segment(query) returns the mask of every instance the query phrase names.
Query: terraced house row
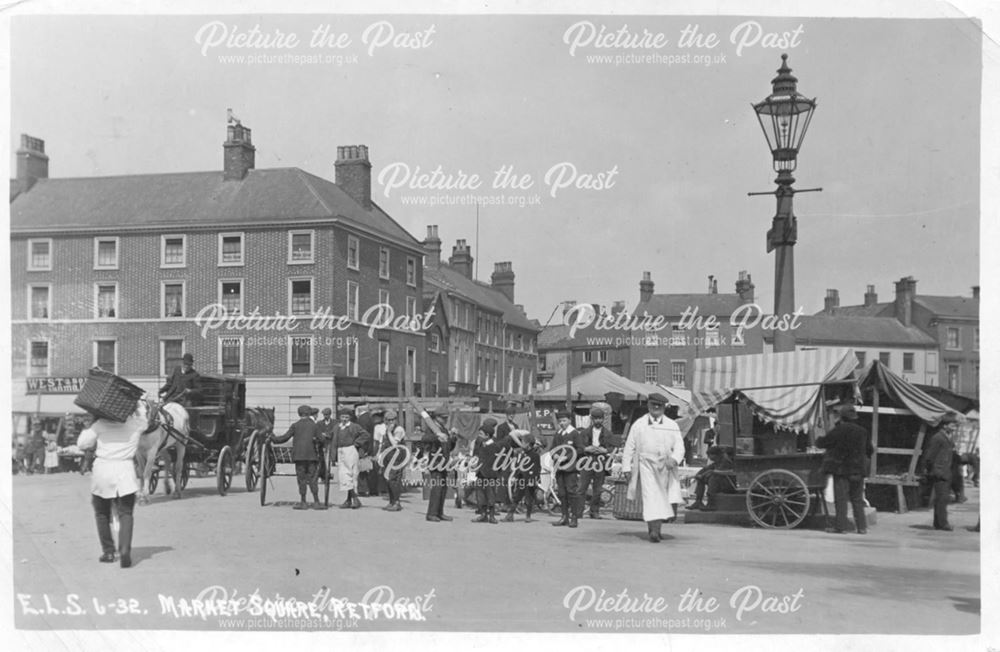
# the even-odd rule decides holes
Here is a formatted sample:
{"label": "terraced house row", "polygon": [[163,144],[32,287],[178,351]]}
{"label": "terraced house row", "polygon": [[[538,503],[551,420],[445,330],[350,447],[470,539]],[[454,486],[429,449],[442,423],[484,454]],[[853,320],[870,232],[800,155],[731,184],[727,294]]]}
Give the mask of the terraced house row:
{"label": "terraced house row", "polygon": [[[513,277],[510,273],[510,300],[501,290],[475,280],[439,260],[439,250],[425,270],[428,243],[416,239],[372,200],[370,155],[365,145],[337,147],[333,182],[295,167],[256,169],[251,130],[235,120],[228,124],[221,171],[50,179],[44,141],[24,135],[17,153],[17,177],[11,180],[11,246],[14,412],[62,412],[71,407],[72,395],[29,395],[27,379],[76,378],[95,365],[124,376],[154,391],[186,352],[194,355],[198,371],[246,375],[248,404],[275,405],[280,418],[288,418],[300,403],[331,404],[334,395],[396,395],[401,373],[410,374],[417,393],[429,396],[512,394],[534,382],[536,326],[512,301]],[[462,339],[482,320],[490,321],[498,335],[490,342]]]}

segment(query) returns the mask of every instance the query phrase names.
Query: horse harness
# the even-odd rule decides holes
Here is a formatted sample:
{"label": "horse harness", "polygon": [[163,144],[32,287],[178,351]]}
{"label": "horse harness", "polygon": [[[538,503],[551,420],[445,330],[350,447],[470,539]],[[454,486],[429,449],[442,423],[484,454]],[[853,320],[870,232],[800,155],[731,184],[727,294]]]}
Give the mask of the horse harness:
{"label": "horse harness", "polygon": [[168,441],[172,438],[185,447],[192,445],[201,446],[199,442],[190,436],[182,433],[174,427],[173,416],[163,408],[167,402],[159,402],[147,400],[147,427],[143,433],[145,435],[162,426],[167,435],[161,442],[156,452],[157,456],[170,445]]}

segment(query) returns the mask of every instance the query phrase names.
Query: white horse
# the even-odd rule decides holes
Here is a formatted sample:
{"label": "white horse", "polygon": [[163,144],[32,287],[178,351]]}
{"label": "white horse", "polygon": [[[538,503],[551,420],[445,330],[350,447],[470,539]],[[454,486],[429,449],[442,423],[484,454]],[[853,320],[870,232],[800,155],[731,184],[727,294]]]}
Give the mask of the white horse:
{"label": "white horse", "polygon": [[[149,504],[148,494],[149,482],[156,467],[158,457],[163,456],[166,461],[167,472],[164,481],[167,493],[171,493],[169,483],[172,478],[174,485],[172,495],[174,499],[181,498],[181,479],[184,466],[185,444],[189,435],[189,416],[184,407],[179,404],[170,402],[159,406],[154,420],[155,428],[141,434],[136,454],[137,469],[141,471],[139,479],[139,504]],[[147,400],[139,400],[136,412],[148,425],[149,411],[154,408],[154,404]],[[173,469],[170,468],[169,447],[174,447],[176,452]],[[171,431],[178,433],[180,437],[171,435]]]}

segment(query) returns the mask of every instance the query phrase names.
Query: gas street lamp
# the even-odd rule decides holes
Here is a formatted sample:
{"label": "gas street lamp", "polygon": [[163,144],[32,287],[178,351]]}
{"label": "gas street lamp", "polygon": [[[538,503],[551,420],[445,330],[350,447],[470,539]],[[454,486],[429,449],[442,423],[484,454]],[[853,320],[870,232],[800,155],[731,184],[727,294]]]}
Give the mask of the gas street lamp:
{"label": "gas street lamp", "polygon": [[[791,173],[796,169],[797,157],[816,106],[816,100],[807,98],[796,91],[797,80],[787,65],[787,54],[783,54],[781,66],[772,82],[772,93],[763,100],[752,105],[772,153],[773,168],[778,174],[775,180],[777,187],[775,191],[748,193],[752,195],[774,194],[777,199],[777,210],[767,235],[767,252],[775,251],[774,313],[779,322],[790,319],[795,310],[794,299],[794,266],[793,247],[797,240],[797,222],[792,209],[792,198],[796,192],[818,191],[822,189],[795,190],[792,186],[795,180]],[[792,330],[774,330],[774,352],[794,351],[795,339]]]}

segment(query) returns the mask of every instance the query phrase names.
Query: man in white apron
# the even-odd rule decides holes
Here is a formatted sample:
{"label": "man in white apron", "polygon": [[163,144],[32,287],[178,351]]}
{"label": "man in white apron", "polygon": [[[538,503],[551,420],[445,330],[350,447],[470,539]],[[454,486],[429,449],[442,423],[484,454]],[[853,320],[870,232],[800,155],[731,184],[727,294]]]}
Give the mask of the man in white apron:
{"label": "man in white apron", "polygon": [[675,517],[674,505],[683,502],[679,475],[675,470],[683,462],[685,453],[683,438],[676,423],[664,415],[667,399],[657,392],[648,396],[648,414],[640,418],[632,424],[625,446],[622,459],[622,471],[629,474],[628,499],[634,500],[638,488],[642,499],[643,519],[647,524],[649,540],[655,543],[660,541],[662,521]]}
{"label": "man in white apron", "polygon": [[338,413],[339,422],[334,429],[332,444],[336,450],[339,483],[341,491],[347,491],[347,498],[340,508],[345,509],[357,509],[361,507],[361,503],[357,495],[359,471],[358,467],[359,457],[359,450],[367,446],[368,440],[368,433],[359,425],[351,421],[352,411],[347,408],[339,408]]}

